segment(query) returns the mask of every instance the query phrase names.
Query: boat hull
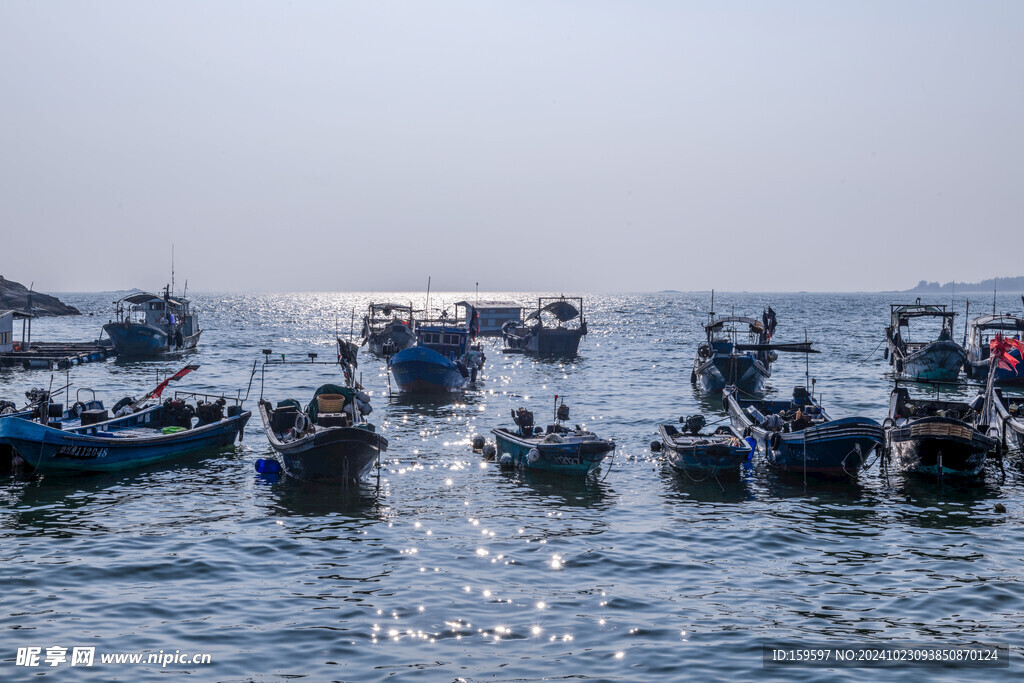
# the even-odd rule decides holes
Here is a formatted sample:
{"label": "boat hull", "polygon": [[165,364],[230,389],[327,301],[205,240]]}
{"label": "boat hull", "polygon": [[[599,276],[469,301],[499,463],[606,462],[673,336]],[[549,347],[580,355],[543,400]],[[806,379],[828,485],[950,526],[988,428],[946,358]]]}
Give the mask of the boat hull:
{"label": "boat hull", "polygon": [[156,326],[142,323],[113,322],[102,327],[110,339],[118,356],[125,358],[138,358],[157,357],[192,350],[197,347],[202,330],[192,335],[183,337],[179,346],[172,339],[169,344],[167,331]]}
{"label": "boat hull", "polygon": [[598,468],[601,462],[616,446],[613,442],[592,437],[586,440],[568,436],[562,443],[544,443],[544,436],[524,437],[502,428],[491,430],[496,439],[497,450],[499,457],[507,453],[511,456],[513,465],[518,469],[574,476],[584,476]]}
{"label": "boat hull", "polygon": [[251,413],[245,412],[205,425],[171,434],[164,434],[154,431],[150,434],[140,435],[135,430],[132,436],[115,436],[120,429],[157,430],[161,422],[161,406],[115,420],[70,430],[60,430],[23,419],[0,421],[0,438],[8,441],[15,450],[15,464],[22,464],[39,474],[69,475],[116,471],[141,467],[171,460],[192,454],[232,446],[242,433]]}
{"label": "boat hull", "polygon": [[[993,383],[1002,386],[1024,386],[1024,363],[1019,362],[1019,353],[1014,351],[1010,353],[1018,360],[1018,365],[1012,369],[1001,366],[997,367],[994,372]],[[987,381],[990,369],[989,359],[974,361],[969,358],[964,365],[964,369],[966,377],[979,381]]]}
{"label": "boat hull", "polygon": [[870,454],[885,443],[885,434],[881,425],[871,418],[855,417],[829,420],[794,432],[771,431],[760,426],[736,396],[731,386],[725,393],[724,399],[734,428],[755,438],[759,447],[763,449],[765,461],[772,468],[783,472],[830,477],[853,477],[867,464]]}
{"label": "boat hull", "polygon": [[1000,392],[996,392],[991,403],[986,421],[997,430],[999,439],[1009,448],[1019,450],[1024,449],[1024,418],[1020,417],[1019,408],[1017,415],[1011,413],[1005,398]]}
{"label": "boat hull", "polygon": [[749,460],[751,454],[749,446],[730,446],[727,438],[719,438],[711,437],[687,444],[680,444],[674,436],[668,433],[665,425],[659,425],[659,431],[661,435],[665,460],[670,467],[677,472],[700,478],[715,477],[739,477],[740,467]]}
{"label": "boat hull", "polygon": [[894,364],[898,372],[912,379],[931,381],[955,381],[958,376],[966,358],[966,353],[963,347],[952,341],[935,341],[920,349],[909,354],[903,358],[894,358]]}
{"label": "boat hull", "polygon": [[975,477],[983,472],[988,452],[995,448],[995,440],[982,434],[967,424],[955,419],[931,416],[910,421],[890,429],[888,438],[891,457],[896,467],[902,472],[933,476]]}
{"label": "boat hull", "polygon": [[586,331],[583,327],[573,329],[567,328],[538,327],[530,328],[520,326],[515,328],[510,332],[504,332],[505,343],[508,349],[535,356],[564,357],[571,357],[577,355],[580,342]]}
{"label": "boat hull", "polygon": [[459,392],[469,383],[469,371],[464,372],[457,363],[428,348],[422,347],[411,347],[392,356],[388,365],[399,391],[404,393],[423,394]]}
{"label": "boat hull", "polygon": [[694,373],[701,389],[707,392],[715,392],[723,390],[728,384],[734,384],[739,390],[751,394],[762,394],[766,391],[767,380],[771,374],[770,366],[766,365],[749,354],[738,355],[717,354],[706,360],[695,358]]}

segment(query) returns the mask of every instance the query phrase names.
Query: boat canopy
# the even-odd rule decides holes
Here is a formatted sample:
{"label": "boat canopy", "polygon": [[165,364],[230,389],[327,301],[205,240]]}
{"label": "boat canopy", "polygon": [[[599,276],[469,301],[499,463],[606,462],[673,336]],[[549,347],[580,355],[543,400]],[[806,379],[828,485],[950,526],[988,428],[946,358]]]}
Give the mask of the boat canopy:
{"label": "boat canopy", "polygon": [[894,319],[898,319],[899,325],[906,326],[910,318],[919,317],[934,317],[951,318],[955,317],[955,312],[946,310],[946,305],[909,304],[911,305],[891,305],[891,315]]}
{"label": "boat canopy", "polygon": [[412,307],[406,304],[384,303],[370,303],[370,310],[373,312],[382,312],[386,315],[390,315],[391,310],[396,310],[406,312],[412,312]]}
{"label": "boat canopy", "polygon": [[993,330],[1024,331],[1024,318],[1017,317],[1007,314],[990,314],[971,319],[969,326],[984,330]]}
{"label": "boat canopy", "polygon": [[[125,303],[134,305],[138,305],[152,301],[163,302],[164,297],[150,293],[142,292],[124,297],[116,302],[114,302],[120,304]],[[184,307],[184,302],[168,298],[167,302],[169,305],[177,307]]]}
{"label": "boat canopy", "polygon": [[749,325],[751,332],[759,332],[763,331],[764,327],[762,322],[756,319],[744,316],[725,316],[713,320],[704,326],[707,331],[711,331],[720,329],[727,323],[737,322]]}
{"label": "boat canopy", "polygon": [[555,316],[559,321],[564,323],[577,317],[580,315],[579,310],[574,306],[568,302],[563,300],[557,300],[549,303],[530,314],[526,318],[526,320],[537,319],[542,313],[547,312]]}

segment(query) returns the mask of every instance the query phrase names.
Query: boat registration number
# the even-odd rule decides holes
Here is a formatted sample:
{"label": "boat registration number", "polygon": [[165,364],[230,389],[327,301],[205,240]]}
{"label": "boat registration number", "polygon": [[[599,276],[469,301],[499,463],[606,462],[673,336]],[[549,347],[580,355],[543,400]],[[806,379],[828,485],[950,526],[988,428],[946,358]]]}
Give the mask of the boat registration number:
{"label": "boat registration number", "polygon": [[93,459],[106,457],[108,453],[107,447],[87,446],[61,446],[55,454],[56,458],[83,459]]}

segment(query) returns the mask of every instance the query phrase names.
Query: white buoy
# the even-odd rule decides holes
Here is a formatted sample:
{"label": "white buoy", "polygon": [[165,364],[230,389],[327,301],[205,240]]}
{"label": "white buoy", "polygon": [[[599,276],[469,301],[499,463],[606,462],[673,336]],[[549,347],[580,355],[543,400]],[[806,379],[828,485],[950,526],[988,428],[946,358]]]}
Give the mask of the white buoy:
{"label": "white buoy", "polygon": [[540,457],[539,449],[533,448],[528,452],[527,456],[528,462],[534,463],[538,461]]}

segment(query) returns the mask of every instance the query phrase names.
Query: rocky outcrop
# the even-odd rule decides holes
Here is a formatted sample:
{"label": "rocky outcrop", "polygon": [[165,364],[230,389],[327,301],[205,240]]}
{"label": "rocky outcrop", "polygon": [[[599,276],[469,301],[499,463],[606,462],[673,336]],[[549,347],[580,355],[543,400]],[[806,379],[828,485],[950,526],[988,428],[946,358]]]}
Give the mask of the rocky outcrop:
{"label": "rocky outcrop", "polygon": [[[0,310],[29,310],[29,290],[23,285],[0,276]],[[43,317],[48,316],[81,315],[80,311],[74,307],[65,304],[55,297],[37,292],[31,292],[32,310],[37,316]]]}

